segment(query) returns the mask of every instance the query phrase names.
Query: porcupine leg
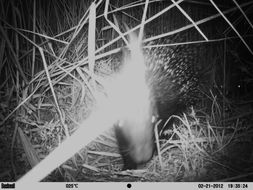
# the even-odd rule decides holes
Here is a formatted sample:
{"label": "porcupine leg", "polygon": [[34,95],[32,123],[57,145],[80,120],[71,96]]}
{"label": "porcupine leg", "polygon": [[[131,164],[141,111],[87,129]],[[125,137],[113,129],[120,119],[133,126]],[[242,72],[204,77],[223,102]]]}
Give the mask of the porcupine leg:
{"label": "porcupine leg", "polygon": [[127,139],[123,132],[120,128],[119,126],[115,126],[115,133],[119,148],[120,154],[122,155],[123,163],[123,169],[121,170],[133,169],[137,169],[137,162],[136,164],[131,156],[130,157],[129,150],[129,146],[130,144],[129,139]]}

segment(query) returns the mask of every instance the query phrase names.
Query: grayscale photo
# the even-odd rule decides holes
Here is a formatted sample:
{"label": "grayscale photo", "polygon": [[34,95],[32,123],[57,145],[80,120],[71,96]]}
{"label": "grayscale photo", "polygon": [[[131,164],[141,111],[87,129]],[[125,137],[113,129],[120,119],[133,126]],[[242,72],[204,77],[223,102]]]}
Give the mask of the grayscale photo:
{"label": "grayscale photo", "polygon": [[1,188],[31,188],[30,183],[38,183],[33,188],[46,184],[60,187],[80,189],[85,188],[85,182],[109,182],[122,185],[116,189],[141,189],[134,185],[145,184],[149,186],[147,182],[162,182],[164,189],[168,189],[173,184],[191,189],[250,189],[253,184],[253,1],[243,0],[0,0],[0,178]]}

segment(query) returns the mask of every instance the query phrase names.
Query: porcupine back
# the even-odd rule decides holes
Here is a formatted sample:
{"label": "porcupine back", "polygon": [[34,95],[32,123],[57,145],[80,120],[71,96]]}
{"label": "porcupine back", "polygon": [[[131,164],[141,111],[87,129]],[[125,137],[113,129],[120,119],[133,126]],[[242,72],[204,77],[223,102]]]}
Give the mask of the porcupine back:
{"label": "porcupine back", "polygon": [[[196,103],[200,96],[199,91],[199,82],[200,84],[199,75],[200,77],[197,67],[197,50],[196,46],[184,45],[176,45],[174,46],[164,46],[148,48],[145,49],[145,55],[147,67],[147,82],[150,88],[151,92],[151,101],[155,102],[158,112],[159,118],[166,119],[173,114],[178,114],[184,111],[187,107]],[[169,43],[169,40],[159,40],[154,44],[165,44]],[[148,44],[148,46],[152,46],[154,42]]]}

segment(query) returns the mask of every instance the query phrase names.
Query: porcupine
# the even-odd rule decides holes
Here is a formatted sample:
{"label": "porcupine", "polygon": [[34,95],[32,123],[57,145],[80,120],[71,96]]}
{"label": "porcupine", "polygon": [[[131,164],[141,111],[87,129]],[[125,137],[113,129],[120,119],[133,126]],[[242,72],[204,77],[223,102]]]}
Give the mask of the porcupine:
{"label": "porcupine", "polygon": [[[136,121],[128,121],[127,125],[135,125],[124,129],[117,127],[115,128],[116,136],[121,154],[123,158],[124,165],[124,169],[136,169],[137,166],[148,161],[152,158],[155,147],[154,144],[154,125],[152,117],[157,116],[164,121],[174,114],[179,114],[185,110],[189,106],[195,103],[198,98],[199,92],[198,94],[199,76],[197,70],[194,65],[196,61],[196,48],[192,48],[188,45],[177,45],[179,46],[167,47],[165,46],[146,48],[143,52],[145,58],[146,70],[146,82],[150,90],[150,110],[147,111],[146,119],[140,118]],[[137,124],[145,126],[143,130],[135,130]],[[167,40],[158,40],[156,44],[166,43],[171,42]],[[155,42],[147,44],[152,46]]]}
{"label": "porcupine", "polygon": [[[190,58],[196,56],[185,50],[192,50],[182,46],[178,46],[173,48],[152,48],[146,51],[145,55],[146,71],[146,81],[139,83],[150,86],[149,100],[146,109],[139,119],[134,120],[133,114],[126,118],[124,124],[125,128],[116,127],[116,134],[123,159],[125,165],[125,169],[135,169],[139,164],[144,163],[150,160],[153,154],[154,149],[153,132],[153,123],[151,122],[151,118],[155,111],[153,110],[158,110],[159,117],[168,117],[172,114],[183,111],[196,94],[196,90],[199,83],[197,79],[198,74],[194,72],[194,59]],[[41,180],[63,162],[82,147],[83,143],[80,143],[87,128],[85,127],[80,127],[78,133],[76,132],[72,135],[44,159],[22,178],[19,182],[21,186],[31,181],[35,182]],[[100,117],[105,124],[104,128],[109,128],[116,118],[107,114],[107,110],[103,106],[102,109],[84,121],[82,125],[86,126],[93,125],[97,127],[101,125],[98,117]],[[131,94],[127,92],[126,100],[134,99],[134,95],[138,96],[134,90]],[[120,102],[126,101],[122,96],[114,97],[111,99],[117,98],[117,103],[126,106]],[[117,111],[122,112],[121,108],[119,106],[113,107],[113,114],[117,115]],[[128,104],[126,107],[136,113],[134,108],[139,108],[130,102],[130,107]],[[95,136],[100,131],[92,130],[92,136]],[[109,121],[100,116],[104,114],[109,117]],[[87,144],[92,137],[84,140]],[[124,95],[124,89],[120,88],[123,92],[119,95]],[[109,109],[111,104],[105,104]],[[143,74],[143,72],[137,72],[136,74]],[[130,79],[132,73],[128,73]],[[142,101],[141,97],[139,96],[138,100]],[[134,72],[136,70],[130,70]]]}

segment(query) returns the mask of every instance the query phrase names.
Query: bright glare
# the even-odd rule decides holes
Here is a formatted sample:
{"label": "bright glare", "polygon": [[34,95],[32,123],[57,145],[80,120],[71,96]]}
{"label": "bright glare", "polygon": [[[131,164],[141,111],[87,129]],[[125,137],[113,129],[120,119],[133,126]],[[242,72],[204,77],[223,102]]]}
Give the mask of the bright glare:
{"label": "bright glare", "polygon": [[[135,43],[130,44],[131,56],[125,59],[124,67],[120,73],[108,83],[105,87],[108,94],[107,103],[100,107],[100,110],[103,106],[107,106],[106,107],[107,112],[110,112],[110,115],[115,116],[116,121],[124,122],[124,120],[133,121],[133,123],[140,123],[139,127],[143,127],[140,122],[147,117],[149,109],[149,90],[147,85],[145,81],[145,67],[144,58],[141,50],[137,43],[137,39],[132,41]],[[135,125],[131,127],[136,127]]]}

